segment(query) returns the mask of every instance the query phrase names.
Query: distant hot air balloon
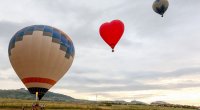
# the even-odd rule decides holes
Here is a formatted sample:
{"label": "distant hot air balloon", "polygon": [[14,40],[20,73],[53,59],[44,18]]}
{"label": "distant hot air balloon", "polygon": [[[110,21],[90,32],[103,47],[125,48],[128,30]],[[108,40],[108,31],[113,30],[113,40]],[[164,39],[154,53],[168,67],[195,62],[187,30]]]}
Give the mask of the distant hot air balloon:
{"label": "distant hot air balloon", "polygon": [[164,14],[168,8],[169,4],[168,0],[157,0],[153,3],[153,7],[152,5],[154,11],[159,14],[163,17]]}
{"label": "distant hot air balloon", "polygon": [[17,32],[10,40],[8,52],[10,61],[15,71],[24,84],[28,89],[30,93],[34,94],[38,94],[38,95],[39,101],[49,89],[66,73],[72,64],[74,58],[75,52],[73,44],[71,39],[63,32],[53,27],[48,26],[44,25],[35,25],[27,27],[26,27]]}
{"label": "distant hot air balloon", "polygon": [[105,42],[112,48],[112,52],[114,52],[114,49],[116,45],[122,36],[124,31],[124,25],[122,21],[118,20],[112,20],[114,21],[104,23],[101,25],[99,31],[100,35]]}

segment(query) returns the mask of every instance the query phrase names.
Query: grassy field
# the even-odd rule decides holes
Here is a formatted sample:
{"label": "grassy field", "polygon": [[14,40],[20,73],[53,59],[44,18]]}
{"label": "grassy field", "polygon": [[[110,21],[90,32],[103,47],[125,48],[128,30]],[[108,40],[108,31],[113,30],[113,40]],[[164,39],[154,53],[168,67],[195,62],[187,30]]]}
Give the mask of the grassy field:
{"label": "grassy field", "polygon": [[[39,102],[46,105],[46,109],[44,110],[196,110],[194,109],[188,109],[180,108],[162,107],[157,106],[143,105],[121,105],[103,104],[97,103],[99,104],[93,103],[88,103],[64,102],[56,102],[44,101]],[[25,110],[31,110],[31,106],[34,101],[30,100],[26,100],[12,99],[0,99],[0,110],[21,110],[22,106],[26,107],[25,108]]]}

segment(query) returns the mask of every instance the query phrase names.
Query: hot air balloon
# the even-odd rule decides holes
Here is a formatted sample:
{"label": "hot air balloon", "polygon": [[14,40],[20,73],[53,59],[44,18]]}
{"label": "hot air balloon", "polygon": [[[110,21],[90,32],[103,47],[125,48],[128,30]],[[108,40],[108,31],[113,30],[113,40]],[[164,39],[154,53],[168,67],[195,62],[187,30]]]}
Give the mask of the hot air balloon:
{"label": "hot air balloon", "polygon": [[116,45],[122,36],[124,32],[124,25],[122,21],[118,20],[112,20],[114,21],[104,23],[100,26],[99,31],[100,35],[105,42],[112,48],[112,52],[114,52],[114,49]]}
{"label": "hot air balloon", "polygon": [[72,42],[73,41],[69,38],[70,37],[60,30],[50,26],[42,25],[33,25],[24,28],[20,30],[11,38],[8,51],[11,64],[18,76],[24,84],[28,89],[31,94],[38,94],[39,101],[42,98],[46,92],[54,85],[55,85],[58,80],[66,73],[72,64],[74,58],[75,52],[75,50]]}
{"label": "hot air balloon", "polygon": [[152,7],[155,12],[159,14],[163,17],[164,14],[168,8],[169,4],[168,0],[156,0],[153,4],[153,6]]}

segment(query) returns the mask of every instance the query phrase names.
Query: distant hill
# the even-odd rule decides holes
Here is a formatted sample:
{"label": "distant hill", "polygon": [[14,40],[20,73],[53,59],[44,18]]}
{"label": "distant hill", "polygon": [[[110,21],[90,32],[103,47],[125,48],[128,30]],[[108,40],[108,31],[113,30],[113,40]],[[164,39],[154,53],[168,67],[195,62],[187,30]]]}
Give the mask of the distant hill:
{"label": "distant hill", "polygon": [[[29,94],[31,93],[27,92],[29,91],[23,88],[15,90],[0,90],[0,98],[7,98],[22,99],[33,99],[31,100],[35,99],[35,95]],[[82,101],[77,99],[76,99],[69,96],[56,93],[51,92],[47,92],[43,98],[42,99],[42,100],[55,101]]]}
{"label": "distant hill", "polygon": [[164,105],[171,104],[163,101],[154,101],[156,102],[152,102],[151,105]]}
{"label": "distant hill", "polygon": [[167,107],[180,108],[194,109],[197,110],[198,109],[199,110],[199,108],[195,106],[185,105],[176,104],[172,104],[162,101],[154,101],[156,102],[152,102],[150,105],[156,106]]}
{"label": "distant hill", "polygon": [[130,102],[130,104],[141,105],[147,105],[149,104],[139,101],[134,100]]}

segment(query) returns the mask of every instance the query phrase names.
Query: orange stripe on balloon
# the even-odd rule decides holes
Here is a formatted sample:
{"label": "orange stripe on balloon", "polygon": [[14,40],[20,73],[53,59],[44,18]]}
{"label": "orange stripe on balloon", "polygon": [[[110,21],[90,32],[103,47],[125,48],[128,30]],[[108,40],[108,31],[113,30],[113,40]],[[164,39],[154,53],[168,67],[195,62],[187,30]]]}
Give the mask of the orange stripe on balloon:
{"label": "orange stripe on balloon", "polygon": [[22,79],[22,81],[24,84],[29,83],[46,83],[52,85],[53,85],[57,82],[51,79],[46,78],[34,77],[28,77],[30,78],[26,78]]}

